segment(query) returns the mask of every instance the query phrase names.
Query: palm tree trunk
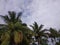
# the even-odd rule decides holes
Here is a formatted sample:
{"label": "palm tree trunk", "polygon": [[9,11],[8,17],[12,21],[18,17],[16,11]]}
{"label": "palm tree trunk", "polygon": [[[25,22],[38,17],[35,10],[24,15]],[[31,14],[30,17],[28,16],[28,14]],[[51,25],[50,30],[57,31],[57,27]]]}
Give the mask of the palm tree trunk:
{"label": "palm tree trunk", "polygon": [[38,45],[40,45],[40,38],[38,38]]}
{"label": "palm tree trunk", "polygon": [[11,30],[10,39],[10,45],[14,45],[15,44],[14,41],[14,30]]}
{"label": "palm tree trunk", "polygon": [[16,42],[15,45],[18,45]]}
{"label": "palm tree trunk", "polygon": [[0,43],[1,45],[1,41],[0,39]]}

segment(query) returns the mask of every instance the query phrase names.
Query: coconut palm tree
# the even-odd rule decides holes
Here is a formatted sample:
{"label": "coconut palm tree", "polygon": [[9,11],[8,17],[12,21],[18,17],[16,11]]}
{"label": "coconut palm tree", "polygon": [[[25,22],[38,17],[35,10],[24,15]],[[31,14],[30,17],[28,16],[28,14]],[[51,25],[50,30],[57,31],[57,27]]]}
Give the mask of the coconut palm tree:
{"label": "coconut palm tree", "polygon": [[[6,15],[4,16],[0,15],[0,16],[5,22],[5,24],[2,24],[2,27],[4,27],[0,29],[4,30],[3,29],[5,30],[4,34],[3,32],[1,36],[1,41],[2,41],[1,45],[18,45],[22,42],[23,38],[24,35],[25,37],[25,33],[28,29],[29,31],[29,29],[26,25],[22,23],[21,18],[22,12],[21,12],[17,14],[13,11],[10,12],[9,10],[8,13],[10,15]],[[25,30],[25,31],[24,32],[24,30]],[[5,37],[5,38],[4,39],[4,37]]]}
{"label": "coconut palm tree", "polygon": [[42,44],[42,37],[47,37],[47,33],[43,33],[48,30],[42,30],[42,29],[44,25],[42,25],[38,26],[37,22],[34,22],[33,26],[31,25],[30,25],[32,28],[35,34],[35,37],[38,42],[38,45]]}
{"label": "coconut palm tree", "polygon": [[51,39],[53,43],[53,38],[56,43],[56,38],[60,37],[59,36],[59,35],[58,31],[52,28],[49,29],[50,33],[49,36]]}
{"label": "coconut palm tree", "polygon": [[[18,22],[21,23],[21,20],[18,18],[21,17],[21,15],[22,13],[20,12],[16,17],[16,13],[13,11],[11,13],[10,11],[8,12],[9,15],[5,15],[5,16],[0,15],[2,19],[4,19],[5,23],[6,26],[5,27],[8,27],[4,29],[6,30],[7,33],[9,31],[11,34],[9,34],[10,35],[10,42],[11,42],[11,45],[12,45],[12,43],[14,42],[13,36],[14,37],[14,30],[15,30],[14,24],[15,25],[15,23],[17,23]],[[5,32],[1,37],[5,38],[3,36],[5,36],[6,37],[5,34],[7,35]],[[18,40],[16,39],[17,37],[15,36],[15,40]],[[1,45],[3,45],[4,42],[3,41]],[[9,39],[8,37],[7,40]],[[16,33],[17,31],[15,32]],[[16,43],[16,41],[15,42]],[[4,26],[4,25],[3,25]],[[3,28],[2,28],[3,29]],[[18,33],[17,34],[18,34]],[[6,42],[6,41],[5,41]],[[17,41],[18,42],[18,41]]]}
{"label": "coconut palm tree", "polygon": [[58,43],[57,41],[55,45],[60,45],[60,30],[58,30],[58,38],[57,36]]}

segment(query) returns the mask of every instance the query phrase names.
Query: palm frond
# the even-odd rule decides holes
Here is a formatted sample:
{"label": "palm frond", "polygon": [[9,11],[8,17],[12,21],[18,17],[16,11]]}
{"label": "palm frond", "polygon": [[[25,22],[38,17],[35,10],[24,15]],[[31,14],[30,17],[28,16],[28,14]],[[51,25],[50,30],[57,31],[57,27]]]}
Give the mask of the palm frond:
{"label": "palm frond", "polygon": [[15,22],[16,17],[16,13],[13,11],[8,11],[10,19],[11,22]]}
{"label": "palm frond", "polygon": [[8,15],[2,16],[1,14],[0,16],[6,23],[10,22],[10,19],[9,19]]}
{"label": "palm frond", "polygon": [[42,29],[44,25],[41,24],[39,27],[39,31],[40,30]]}
{"label": "palm frond", "polygon": [[46,29],[39,31],[40,32],[45,33],[46,31],[50,31]]}
{"label": "palm frond", "polygon": [[35,29],[34,26],[30,25],[30,27],[32,27],[33,31]]}
{"label": "palm frond", "polygon": [[35,23],[32,25],[34,25],[36,29],[38,29],[38,25],[37,22],[33,22]]}
{"label": "palm frond", "polygon": [[18,19],[16,20],[22,22],[21,19],[22,12],[19,12],[16,19]]}

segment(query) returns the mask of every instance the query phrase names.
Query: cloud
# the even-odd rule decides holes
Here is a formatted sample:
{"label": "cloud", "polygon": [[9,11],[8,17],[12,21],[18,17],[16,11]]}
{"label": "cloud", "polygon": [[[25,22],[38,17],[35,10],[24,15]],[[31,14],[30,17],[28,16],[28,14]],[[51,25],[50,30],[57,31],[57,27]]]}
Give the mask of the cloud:
{"label": "cloud", "polygon": [[[26,1],[25,0],[0,0],[0,15],[4,15],[7,14],[8,11],[16,11],[16,12],[24,11],[24,13],[26,13],[27,12],[28,15],[28,12],[30,13],[30,11],[27,12],[27,10],[30,10],[26,8],[28,7],[28,5],[30,5],[30,3],[32,2],[32,0],[26,0]],[[2,23],[3,22],[2,19],[0,18],[0,23]],[[26,10],[26,11],[25,10]],[[24,15],[25,15],[25,14]]]}
{"label": "cloud", "polygon": [[[27,1],[23,0],[8,0],[10,1],[6,0],[0,0],[0,14],[6,14],[7,12],[12,10],[17,12],[22,11],[24,12],[22,18],[23,22],[28,23],[26,24],[30,25],[35,21],[39,23],[37,24],[44,24],[45,26],[45,28],[52,27],[60,29],[60,18],[59,20],[60,16],[60,0],[25,0]],[[4,21],[0,20],[0,24],[1,23]]]}
{"label": "cloud", "polygon": [[60,27],[60,22],[59,24],[60,20],[59,18],[60,16],[60,0],[34,0],[30,6],[30,10],[32,10],[32,11],[31,15],[26,18],[25,21],[29,26],[31,24],[35,21],[39,23],[37,24],[44,24],[46,28],[51,27],[55,28],[59,28],[60,29],[59,25]]}

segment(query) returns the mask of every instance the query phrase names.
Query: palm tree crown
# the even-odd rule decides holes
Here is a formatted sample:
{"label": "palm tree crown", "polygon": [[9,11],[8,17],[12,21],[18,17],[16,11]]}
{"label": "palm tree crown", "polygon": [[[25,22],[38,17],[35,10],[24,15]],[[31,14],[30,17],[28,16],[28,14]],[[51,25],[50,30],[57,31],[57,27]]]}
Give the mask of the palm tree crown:
{"label": "palm tree crown", "polygon": [[21,18],[20,18],[22,14],[22,12],[20,12],[17,14],[13,11],[8,11],[8,14],[10,15],[6,15],[4,16],[0,15],[1,17],[2,18],[3,18],[6,23],[10,23],[11,22],[15,23],[19,21],[20,22],[21,22]]}
{"label": "palm tree crown", "polygon": [[42,29],[44,25],[40,24],[42,25],[38,26],[37,22],[34,22],[33,26],[31,25],[30,25],[32,28],[35,34],[35,37],[37,41],[38,39],[38,43],[41,44],[42,35],[43,37],[47,37],[47,33],[43,33],[48,30],[42,30]]}
{"label": "palm tree crown", "polygon": [[[7,31],[4,31],[4,33],[2,33],[1,38],[0,37],[1,41],[3,42],[1,43],[1,45],[4,45],[5,44],[5,45],[9,45],[10,44],[10,45],[17,45],[20,44],[23,40],[24,37],[25,37],[25,33],[27,32],[27,30],[30,30],[25,23],[22,23],[22,21],[21,21],[21,15],[22,15],[22,12],[19,13],[17,14],[13,11],[10,12],[10,11],[8,12],[9,15],[5,15],[5,16],[0,15],[1,17],[5,21],[6,24],[2,24],[1,27],[3,27],[3,28],[1,28],[3,30],[3,29]],[[6,37],[6,40],[4,39],[4,37]],[[2,41],[3,38],[4,40]],[[10,42],[8,43],[8,42]],[[7,35],[8,34],[8,35]],[[8,37],[7,36],[8,36]]]}

